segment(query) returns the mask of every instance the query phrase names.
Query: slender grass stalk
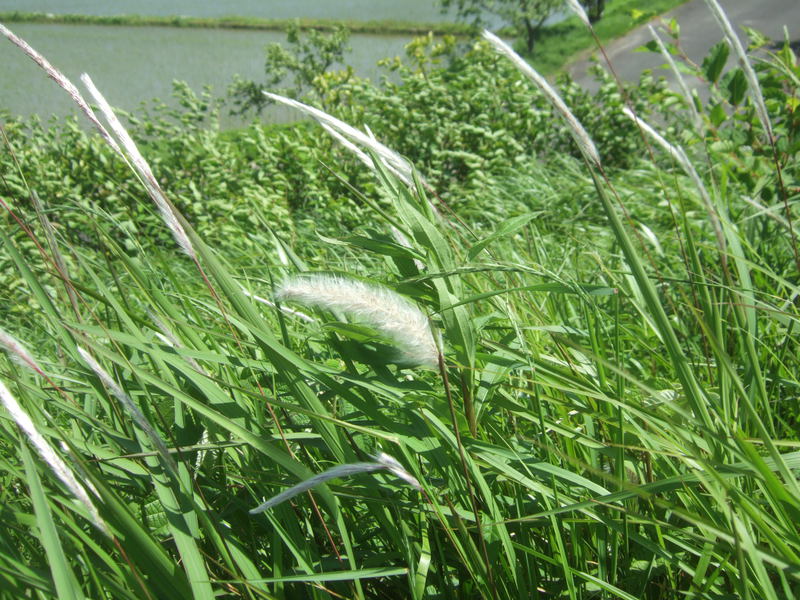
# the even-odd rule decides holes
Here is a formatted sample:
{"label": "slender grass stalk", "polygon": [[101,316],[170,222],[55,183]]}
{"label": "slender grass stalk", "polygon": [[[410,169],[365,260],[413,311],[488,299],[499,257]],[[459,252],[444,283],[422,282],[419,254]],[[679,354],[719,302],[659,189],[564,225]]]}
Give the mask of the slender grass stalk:
{"label": "slender grass stalk", "polygon": [[569,126],[571,134],[582,154],[591,165],[599,167],[601,163],[600,157],[593,142],[583,126],[576,118],[553,87],[506,43],[488,30],[484,30],[483,37],[500,53],[504,55],[529,79],[541,90],[556,110]]}
{"label": "slender grass stalk", "polygon": [[[352,143],[345,146],[352,151],[354,148],[353,143],[359,144],[376,154],[387,168],[407,185],[411,186],[413,182],[413,170],[408,161],[386,146],[344,122],[320,110],[298,101],[289,98],[265,91],[264,95],[271,99],[296,109],[310,116],[326,127],[326,131],[332,130],[340,134],[334,138],[340,140],[340,135]],[[364,156],[363,152],[358,155],[360,159]]]}
{"label": "slender grass stalk", "polygon": [[573,11],[582,23],[588,28],[592,29],[591,23],[582,5],[576,0],[566,0],[566,3],[569,9]]}
{"label": "slender grass stalk", "polygon": [[[783,201],[786,220],[791,224],[793,220],[789,202],[788,191],[783,179],[783,171],[777,151],[775,136],[760,84],[757,76],[748,57],[725,12],[716,0],[705,0],[718,23],[735,54],[739,65],[743,72],[748,83],[748,90],[756,110],[757,115],[766,134],[773,153],[773,158],[780,192]],[[796,268],[800,271],[800,251],[794,229],[790,227],[791,246],[794,254]]]}
{"label": "slender grass stalk", "polygon": [[723,32],[727,41],[734,51],[738,64],[743,71],[748,82],[748,88],[759,119],[771,143],[774,139],[774,134],[768,112],[757,76],[738,37],[734,31],[733,27],[725,12],[720,5],[717,0],[706,0],[706,3]]}
{"label": "slender grass stalk", "polygon": [[[654,320],[656,328],[666,346],[671,360],[687,397],[695,413],[710,432],[715,428],[708,410],[707,397],[700,385],[682,348],[657,292],[605,188],[608,181],[603,172],[599,156],[585,129],[572,113],[552,86],[504,42],[486,30],[483,35],[496,49],[508,57],[530,80],[534,82],[547,97],[570,128],[573,137],[590,169],[597,193],[639,289]],[[604,175],[602,181],[595,169]]]}
{"label": "slender grass stalk", "polygon": [[337,466],[304,481],[284,491],[248,512],[252,515],[259,514],[323,483],[332,479],[352,476],[361,473],[373,472],[379,470],[387,470],[419,491],[422,491],[422,487],[417,479],[407,472],[398,461],[389,455],[381,452],[373,456],[374,462],[351,463]]}
{"label": "slender grass stalk", "polygon": [[[135,254],[125,249],[113,219],[54,197],[46,208],[56,232],[68,234],[72,214],[89,219],[100,243],[72,245],[65,258],[84,319],[58,289],[61,270],[40,246],[33,248],[28,182],[12,173],[0,181],[17,218],[0,228],[0,263],[17,267],[7,294],[10,331],[34,331],[41,358],[0,330],[0,347],[39,376],[18,387],[22,406],[58,411],[54,421],[0,419],[0,484],[9,536],[0,536],[0,590],[13,598],[290,598],[525,598],[696,600],[796,598],[800,589],[800,450],[796,429],[798,291],[783,229],[792,224],[748,196],[761,189],[752,180],[773,181],[777,167],[758,159],[745,178],[727,127],[695,132],[719,160],[707,173],[681,148],[641,122],[642,139],[664,149],[688,175],[702,200],[671,205],[672,223],[662,206],[672,191],[662,168],[646,156],[632,169],[611,167],[614,152],[592,140],[555,90],[548,88],[555,115],[566,120],[584,161],[559,156],[553,164],[516,157],[472,190],[453,184],[466,224],[437,220],[413,171],[406,182],[379,152],[368,127],[359,141],[326,118],[322,127],[375,171],[383,188],[356,191],[352,172],[334,173],[359,202],[328,209],[357,228],[343,254],[299,233],[320,213],[292,206],[296,229],[257,213],[276,240],[282,269],[377,273],[403,293],[345,276],[289,276],[273,298],[259,298],[241,286],[248,272],[264,273],[263,255],[237,247],[222,254],[207,244],[208,225],[196,229],[173,211],[210,279],[185,272],[186,263],[138,234]],[[398,372],[377,361],[359,362],[351,344],[336,345],[341,360],[331,360],[328,342],[283,315],[320,322],[281,303],[306,304],[370,326],[399,349],[437,358],[438,372]],[[89,511],[58,475],[42,482],[27,427],[37,430],[120,539],[102,540],[82,521]],[[204,153],[221,147],[191,132],[151,149],[164,176],[186,172],[173,152],[185,147],[207,182],[218,175]],[[494,82],[516,87],[523,124],[531,115],[519,75],[478,44],[485,75],[460,101],[501,97]],[[718,213],[736,275],[719,280],[720,249],[696,243],[704,188]],[[157,402],[171,445],[155,443],[133,415],[134,441],[106,398],[124,405],[123,417]],[[325,484],[330,478],[381,472],[401,478],[390,485],[340,486],[336,496]],[[273,151],[261,128],[227,156],[226,169],[254,150]],[[207,449],[215,456],[201,464],[178,460],[176,477],[160,457]],[[447,362],[426,313],[406,298],[424,298],[448,342]],[[299,482],[261,504],[261,483],[287,480]],[[656,251],[645,261],[631,229],[644,230]],[[313,512],[279,503],[307,491]],[[41,144],[51,154],[72,155],[54,134]],[[363,458],[386,442],[399,451],[402,464],[386,455]],[[764,95],[778,93],[776,67],[764,81]],[[75,339],[108,339],[113,346],[75,347]],[[241,240],[261,244],[261,236],[242,225]],[[70,130],[65,138],[83,150],[84,135]],[[237,238],[236,217],[226,221],[224,234]],[[23,178],[39,188],[42,167]],[[92,372],[71,367],[95,356]],[[135,224],[138,233],[160,225],[158,220]],[[406,482],[423,494],[399,494]],[[786,75],[786,101],[796,95]],[[140,180],[143,167],[125,159]],[[511,217],[498,226],[487,214]],[[787,184],[797,167],[786,162]]]}
{"label": "slender grass stalk", "polygon": [[43,208],[42,204],[37,193],[33,190],[30,196],[37,215],[42,226],[53,261],[54,266],[64,286],[74,313],[79,320],[80,318],[80,310],[77,298],[77,293],[70,279],[68,269],[66,263],[56,240],[54,228]]}
{"label": "slender grass stalk", "polygon": [[635,114],[627,107],[623,107],[623,113],[636,124],[655,141],[677,162],[690,178],[697,189],[715,233],[723,267],[727,269],[727,246],[717,207],[713,203],[706,187],[701,178],[686,154],[682,147],[671,144],[652,127]]}
{"label": "slender grass stalk", "polygon": [[97,129],[104,139],[117,154],[124,158],[124,154],[119,146],[99,120],[76,86],[44,57],[34,49],[26,42],[0,23],[0,31],[7,39],[18,47],[44,70],[51,79],[67,92],[80,109]]}
{"label": "slender grass stalk", "polygon": [[81,74],[81,79],[98,105],[109,125],[119,139],[128,159],[138,174],[179,246],[188,256],[197,262],[197,256],[192,244],[178,218],[174,209],[164,195],[149,165],[139,151],[135,143],[121,123],[105,98],[95,86],[88,74]]}
{"label": "slender grass stalk", "polygon": [[687,104],[692,114],[695,127],[698,133],[702,130],[702,119],[697,109],[691,92],[682,73],[675,62],[675,61],[656,30],[652,26],[648,24],[648,29],[657,45],[661,54],[669,65],[683,94]]}
{"label": "slender grass stalk", "polygon": [[101,532],[110,536],[110,531],[107,525],[100,515],[94,503],[84,487],[79,483],[72,470],[55,451],[38,430],[29,416],[22,408],[3,382],[0,380],[0,400],[14,421],[35,448],[38,454],[56,476],[76,498],[87,512],[91,523]]}
{"label": "slender grass stalk", "polygon": [[139,408],[128,395],[114,380],[109,373],[104,370],[89,352],[78,346],[78,352],[84,361],[99,378],[103,384],[119,401],[137,425],[145,434],[161,457],[167,467],[175,477],[178,477],[178,468],[166,445]]}

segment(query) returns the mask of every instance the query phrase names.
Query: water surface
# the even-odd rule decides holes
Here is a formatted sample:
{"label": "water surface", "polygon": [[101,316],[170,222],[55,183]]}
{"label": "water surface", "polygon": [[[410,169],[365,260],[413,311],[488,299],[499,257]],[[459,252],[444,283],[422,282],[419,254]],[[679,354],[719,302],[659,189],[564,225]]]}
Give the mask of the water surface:
{"label": "water surface", "polygon": [[399,20],[423,22],[432,22],[453,19],[453,15],[442,15],[437,0],[229,0],[225,1],[201,0],[102,0],[0,0],[0,12],[13,10],[67,14],[107,15],[134,14],[159,16],[174,15],[201,17],[217,17],[231,15],[281,19],[302,17],[311,18],[368,20]]}
{"label": "water surface", "polygon": [[[198,92],[208,83],[216,95],[224,95],[235,74],[258,81],[263,73],[265,44],[285,41],[285,34],[281,32],[150,27],[32,24],[16,23],[11,28],[46,57],[77,85],[80,73],[88,73],[113,106],[134,112],[142,102],[156,97],[169,101],[173,80],[183,80]],[[35,64],[10,43],[0,39],[0,108],[17,115],[63,116],[76,113],[73,103]],[[358,75],[378,79],[379,70],[376,64],[380,58],[402,54],[409,37],[361,35],[351,38],[352,50],[345,59]],[[295,113],[286,109],[270,111],[267,119],[282,121],[291,120]],[[236,126],[243,121],[226,116],[223,126]]]}

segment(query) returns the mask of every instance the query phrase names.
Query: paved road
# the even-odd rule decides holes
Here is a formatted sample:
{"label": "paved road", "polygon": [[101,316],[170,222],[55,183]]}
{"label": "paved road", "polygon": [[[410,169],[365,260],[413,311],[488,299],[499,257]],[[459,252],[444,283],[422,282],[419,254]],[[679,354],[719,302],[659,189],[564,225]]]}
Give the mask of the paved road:
{"label": "paved road", "polygon": [[[800,40],[800,0],[720,0],[736,30],[743,36],[740,26],[747,26],[760,31],[772,39],[782,40],[784,26],[788,27],[790,40]],[[692,0],[663,17],[666,21],[674,17],[681,26],[681,45],[691,59],[697,62],[702,60],[712,46],[722,38],[722,33],[704,0]],[[646,26],[641,26],[624,37],[609,44],[606,49],[617,73],[623,80],[636,81],[644,69],[652,69],[670,79],[672,75],[659,67],[665,62],[659,55],[633,51],[652,39]],[[590,63],[588,59],[576,62],[568,68],[575,80],[589,89],[596,89],[596,84],[586,71]],[[656,26],[660,20],[656,19],[650,23]]]}

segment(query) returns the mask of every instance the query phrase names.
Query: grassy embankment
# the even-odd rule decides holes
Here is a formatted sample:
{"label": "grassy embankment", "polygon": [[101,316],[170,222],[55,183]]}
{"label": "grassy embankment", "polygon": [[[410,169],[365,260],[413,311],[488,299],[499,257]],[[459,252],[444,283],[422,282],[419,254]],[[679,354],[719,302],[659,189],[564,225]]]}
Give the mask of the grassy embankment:
{"label": "grassy embankment", "polygon": [[[576,17],[571,17],[561,22],[544,28],[532,55],[528,57],[536,68],[543,74],[552,74],[585,52],[596,48],[594,39]],[[622,36],[656,16],[663,14],[686,2],[686,0],[609,0],[603,18],[594,24],[594,31],[601,42],[605,44]]]}
{"label": "grassy embankment", "polygon": [[252,17],[230,16],[214,18],[179,16],[153,16],[131,15],[102,16],[96,15],[62,14],[15,11],[0,13],[0,22],[19,23],[80,24],[85,25],[208,28],[283,31],[290,25],[297,23],[301,28],[329,31],[341,26],[345,27],[354,33],[373,34],[422,35],[432,31],[434,34],[469,35],[475,32],[475,28],[467,24],[442,22],[432,23],[422,23],[390,20],[376,21],[315,19],[304,18],[298,19],[267,19]]}

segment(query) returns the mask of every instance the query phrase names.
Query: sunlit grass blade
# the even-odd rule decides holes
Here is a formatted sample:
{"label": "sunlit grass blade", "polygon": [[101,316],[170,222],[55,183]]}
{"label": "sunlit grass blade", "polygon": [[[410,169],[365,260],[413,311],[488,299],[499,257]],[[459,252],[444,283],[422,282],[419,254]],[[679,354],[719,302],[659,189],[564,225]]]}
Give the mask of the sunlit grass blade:
{"label": "sunlit grass blade", "polygon": [[77,583],[77,579],[70,565],[59,537],[58,532],[34,463],[29,451],[22,445],[21,451],[35,512],[37,525],[40,531],[39,538],[44,546],[58,597],[68,600],[77,600],[84,598]]}

